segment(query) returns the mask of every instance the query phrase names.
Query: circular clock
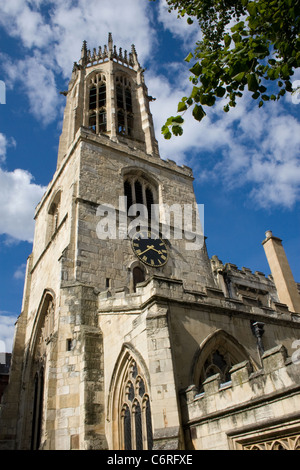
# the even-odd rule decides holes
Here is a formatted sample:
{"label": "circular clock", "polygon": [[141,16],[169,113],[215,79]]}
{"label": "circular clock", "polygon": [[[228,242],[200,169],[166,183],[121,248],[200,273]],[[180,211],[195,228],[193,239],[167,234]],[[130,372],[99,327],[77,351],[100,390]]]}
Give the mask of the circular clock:
{"label": "circular clock", "polygon": [[145,264],[154,267],[160,267],[166,264],[168,257],[168,252],[167,247],[165,243],[162,239],[158,238],[151,238],[151,234],[146,231],[143,231],[136,233],[132,240],[132,248],[137,257]]}

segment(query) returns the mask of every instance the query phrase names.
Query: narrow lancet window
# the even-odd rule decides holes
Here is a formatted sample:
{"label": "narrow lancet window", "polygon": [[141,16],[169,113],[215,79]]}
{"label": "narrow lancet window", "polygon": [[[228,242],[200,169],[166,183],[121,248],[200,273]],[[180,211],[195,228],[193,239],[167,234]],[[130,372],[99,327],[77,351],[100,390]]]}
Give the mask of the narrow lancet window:
{"label": "narrow lancet window", "polygon": [[117,130],[118,134],[123,135],[132,136],[133,134],[134,123],[133,114],[132,93],[130,80],[124,76],[118,75],[116,78],[116,92],[117,114]]}
{"label": "narrow lancet window", "polygon": [[96,74],[91,78],[89,86],[89,104],[88,127],[96,134],[107,131],[107,124],[106,97],[106,80],[104,74]]}

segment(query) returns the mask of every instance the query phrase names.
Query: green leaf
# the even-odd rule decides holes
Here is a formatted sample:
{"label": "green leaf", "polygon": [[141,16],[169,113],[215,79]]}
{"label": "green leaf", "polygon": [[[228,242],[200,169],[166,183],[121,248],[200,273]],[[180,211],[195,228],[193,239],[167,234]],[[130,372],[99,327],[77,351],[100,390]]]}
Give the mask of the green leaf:
{"label": "green leaf", "polygon": [[194,74],[194,75],[198,77],[201,73],[202,71],[202,67],[199,63],[198,61],[190,70],[190,72]]}
{"label": "green leaf", "polygon": [[184,119],[180,116],[176,116],[172,118],[172,123],[182,124],[184,121]]}
{"label": "green leaf", "polygon": [[248,11],[251,16],[255,16],[257,12],[257,6],[255,2],[250,2],[249,4],[248,2],[247,9]]}
{"label": "green leaf", "polygon": [[232,38],[236,44],[241,42],[241,34],[240,36],[239,32],[235,32],[232,36]]}
{"label": "green leaf", "polygon": [[241,72],[239,73],[233,77],[233,79],[239,82],[242,81],[243,77],[244,79],[245,73],[246,72]]}
{"label": "green leaf", "polygon": [[193,116],[197,121],[201,121],[206,114],[202,107],[202,106],[196,104],[193,109],[193,113],[192,111]]}
{"label": "green leaf", "polygon": [[190,52],[186,58],[184,60],[187,62],[191,62],[189,61],[193,58],[193,54]]}
{"label": "green leaf", "polygon": [[164,138],[168,140],[169,139],[173,136],[172,135],[167,125],[164,125],[163,127],[162,125],[161,132],[164,136]]}
{"label": "green leaf", "polygon": [[187,110],[187,106],[185,102],[182,101],[178,103],[178,107],[177,112],[182,112],[186,110]]}
{"label": "green leaf", "polygon": [[221,87],[217,87],[216,90],[216,96],[220,98],[223,97],[226,91],[225,88]]}
{"label": "green leaf", "polygon": [[229,34],[226,34],[224,37],[224,39],[225,47],[229,47],[231,43],[231,38]]}
{"label": "green leaf", "polygon": [[172,132],[175,136],[179,136],[183,134],[183,130],[181,126],[172,126]]}
{"label": "green leaf", "polygon": [[234,25],[231,29],[232,32],[241,31],[242,31],[242,30],[244,27],[244,21],[240,21],[240,22]]}
{"label": "green leaf", "polygon": [[252,73],[253,74],[247,74],[247,80],[249,92],[250,91],[256,92],[259,86],[258,81],[256,75]]}

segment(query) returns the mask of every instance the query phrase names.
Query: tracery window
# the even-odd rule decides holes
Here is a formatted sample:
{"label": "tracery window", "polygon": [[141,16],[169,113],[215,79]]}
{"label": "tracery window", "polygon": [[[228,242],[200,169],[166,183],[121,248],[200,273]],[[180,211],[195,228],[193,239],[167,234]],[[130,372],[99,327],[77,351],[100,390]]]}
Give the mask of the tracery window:
{"label": "tracery window", "polygon": [[284,436],[277,438],[262,440],[258,443],[246,444],[242,445],[242,450],[300,450],[299,441],[300,443],[300,438],[299,434],[294,434],[296,435]]}
{"label": "tracery window", "polygon": [[91,78],[89,84],[88,92],[89,106],[89,110],[88,127],[92,130],[97,134],[101,132],[106,132],[107,128],[106,93],[106,78],[104,74],[98,73]]}
{"label": "tracery window", "polygon": [[135,360],[131,359],[128,364],[121,391],[121,407],[119,417],[120,423],[121,449],[128,450],[152,450],[153,444],[151,413],[149,395],[147,391],[147,385],[143,375]]}
{"label": "tracery window", "polygon": [[226,382],[230,380],[230,375],[229,371],[233,365],[232,360],[229,353],[225,351],[222,353],[217,349],[209,354],[204,364],[200,378],[200,382],[201,386],[205,380],[213,375],[220,373],[221,384]]}
{"label": "tracery window", "polygon": [[223,330],[218,330],[207,337],[198,350],[196,351],[192,365],[191,373],[193,382],[198,388],[199,392],[203,392],[203,384],[206,379],[216,374],[220,374],[221,385],[231,380],[231,376],[230,371],[233,366],[244,361],[249,361],[250,367],[256,370],[256,365],[243,346],[232,336],[227,333]]}
{"label": "tracery window", "polygon": [[132,136],[133,132],[133,124],[134,126],[133,117],[133,111],[131,82],[126,76],[120,75],[116,75],[116,92],[117,114],[117,133],[123,135]]}

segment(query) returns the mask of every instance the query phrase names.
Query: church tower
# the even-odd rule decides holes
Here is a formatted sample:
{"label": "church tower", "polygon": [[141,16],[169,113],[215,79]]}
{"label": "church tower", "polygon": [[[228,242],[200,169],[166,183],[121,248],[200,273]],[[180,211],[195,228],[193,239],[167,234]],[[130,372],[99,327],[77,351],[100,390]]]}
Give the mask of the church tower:
{"label": "church tower", "polygon": [[300,315],[280,301],[273,280],[260,272],[223,263],[215,255],[209,261],[197,212],[191,169],[160,158],[149,105],[150,100],[134,46],[129,53],[116,49],[110,33],[106,47],[90,51],[84,41],[79,62],[75,63],[66,96],[66,106],[55,174],[36,210],[33,250],[28,259],[21,315],[17,319],[10,378],[1,406],[0,427],[0,449],[92,449],[129,450],[154,449],[275,449],[300,447],[300,425],[299,358],[292,349],[300,343]]}
{"label": "church tower", "polygon": [[[15,386],[8,390],[3,422],[14,446],[21,449],[149,449],[166,443],[173,448],[180,446],[180,416],[170,343],[166,300],[178,286],[184,286],[192,292],[214,284],[208,257],[204,246],[197,250],[185,248],[191,241],[192,228],[188,229],[188,239],[184,239],[183,210],[192,208],[191,217],[196,206],[191,168],[160,159],[149,105],[151,101],[134,45],[129,53],[115,47],[110,33],[107,46],[89,51],[84,41],[79,62],[75,63],[66,97],[63,127],[60,139],[56,172],[36,210],[33,251],[28,260],[22,312],[17,323],[11,379]],[[157,207],[155,236],[145,240],[137,234],[134,241],[129,233],[130,222],[135,228],[133,215],[141,215],[140,233],[148,234],[151,209]],[[130,213],[132,207],[145,207],[149,212],[146,217],[138,211]],[[115,228],[101,222],[110,215],[108,222],[115,223]]]}

